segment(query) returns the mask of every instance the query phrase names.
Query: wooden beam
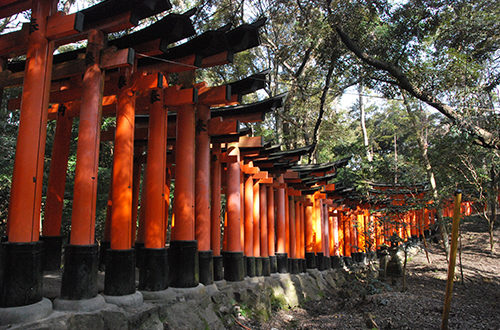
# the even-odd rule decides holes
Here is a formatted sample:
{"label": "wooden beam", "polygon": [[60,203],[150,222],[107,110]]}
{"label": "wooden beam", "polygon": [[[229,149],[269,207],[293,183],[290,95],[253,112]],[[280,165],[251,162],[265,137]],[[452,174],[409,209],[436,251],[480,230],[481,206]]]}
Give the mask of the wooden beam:
{"label": "wooden beam", "polygon": [[3,56],[7,58],[14,57],[21,55],[26,53],[27,49],[27,41],[29,36],[29,32],[30,24],[25,22],[20,30],[5,34],[0,35],[0,56]]}
{"label": "wooden beam", "polygon": [[180,89],[180,86],[175,86],[169,87],[164,90],[164,105],[170,107],[174,107],[184,105],[193,104],[197,103],[198,94],[198,90],[195,88]]}
{"label": "wooden beam", "polygon": [[263,184],[273,184],[274,181],[272,177],[268,177],[270,178],[263,178],[259,179],[258,183]]}
{"label": "wooden beam", "polygon": [[284,178],[287,179],[299,179],[299,174],[296,172],[292,171],[288,171],[284,173]]}
{"label": "wooden beam", "polygon": [[203,68],[211,67],[216,66],[232,63],[233,59],[233,54],[230,52],[226,51],[221,53],[210,56],[202,59],[200,67]]}
{"label": "wooden beam", "polygon": [[31,0],[19,0],[15,1],[11,0],[3,0],[7,3],[2,4],[0,8],[0,19],[11,16],[31,8],[32,2]]}
{"label": "wooden beam", "polygon": [[241,165],[241,171],[246,174],[250,174],[249,175],[260,173],[258,172],[260,171],[258,167],[254,167],[249,164],[245,164]]}
{"label": "wooden beam", "polygon": [[57,12],[57,13],[47,18],[47,22],[46,35],[48,40],[56,40],[75,35],[83,31],[84,17],[84,13],[78,12],[73,14],[67,15],[62,12]]}
{"label": "wooden beam", "polygon": [[135,53],[134,49],[130,48],[122,49],[119,50],[114,47],[109,47],[101,52],[101,56],[100,63],[101,69],[106,70],[114,69],[116,68],[129,66],[130,67],[134,65]]}
{"label": "wooden beam", "polygon": [[263,140],[261,136],[254,136],[256,137],[248,136],[241,136],[238,143],[240,148],[251,148],[262,147],[263,144],[262,141]]}
{"label": "wooden beam", "polygon": [[260,171],[257,173],[253,175],[254,179],[265,179],[269,178],[269,173],[266,171]]}
{"label": "wooden beam", "polygon": [[215,117],[217,118],[210,119],[208,123],[208,134],[211,136],[215,136],[233,134],[237,134],[240,132],[239,127],[239,121],[235,120],[224,120],[220,117]]}
{"label": "wooden beam", "polygon": [[204,88],[200,89],[198,100],[198,103],[208,105],[218,104],[222,104],[226,102],[231,100],[230,86],[226,85],[221,85],[223,86]]}

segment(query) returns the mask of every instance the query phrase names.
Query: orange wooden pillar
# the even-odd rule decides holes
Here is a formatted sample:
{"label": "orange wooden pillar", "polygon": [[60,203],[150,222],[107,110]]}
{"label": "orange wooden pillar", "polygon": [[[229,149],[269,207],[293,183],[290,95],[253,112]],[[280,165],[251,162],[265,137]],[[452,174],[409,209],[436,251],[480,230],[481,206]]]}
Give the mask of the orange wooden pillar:
{"label": "orange wooden pillar", "polygon": [[410,229],[411,239],[413,240],[417,240],[418,236],[417,221],[417,214],[416,210],[412,210],[409,212],[410,220]]}
{"label": "orange wooden pillar", "polygon": [[[245,215],[245,176],[242,170],[241,169],[244,164],[244,162],[240,160],[240,240],[242,248],[244,249],[245,241]],[[252,228],[253,228],[253,219],[252,221]],[[249,238],[251,239],[253,243],[253,241],[252,237]],[[253,233],[253,229],[252,229],[252,233]]]}
{"label": "orange wooden pillar", "polygon": [[145,209],[144,220],[144,247],[140,253],[141,260],[139,263],[140,267],[139,280],[139,289],[147,291],[157,291],[166,289],[168,285],[168,265],[167,250],[165,246],[166,240],[166,222],[165,218],[167,213],[165,199],[166,192],[165,189],[167,170],[166,152],[167,146],[167,109],[164,108],[163,97],[163,90],[160,85],[150,91],[150,113],[148,126],[148,134],[147,157],[145,173],[145,194],[148,202]]}
{"label": "orange wooden pillar", "polygon": [[211,179],[211,210],[211,249],[213,253],[213,264],[214,280],[218,281],[223,279],[223,265],[221,251],[221,158],[221,148],[219,143],[214,143],[212,147],[211,168],[210,181]]}
{"label": "orange wooden pillar", "polygon": [[305,210],[304,199],[302,199],[300,203],[300,212],[299,217],[300,215],[299,224],[300,222],[299,240],[300,244],[299,249],[299,256],[301,265],[301,269],[304,273],[305,272],[307,268],[306,264],[305,251]]}
{"label": "orange wooden pillar", "polygon": [[254,248],[254,200],[253,183],[253,179],[251,175],[246,175],[244,178],[244,244],[244,250],[246,266],[246,275],[251,277],[255,276],[256,265],[255,261]]}
{"label": "orange wooden pillar", "polygon": [[274,196],[275,196],[274,192],[273,185],[267,185],[267,222],[268,228],[267,233],[268,231],[268,251],[270,263],[270,269],[271,273],[277,273],[277,261],[275,253],[275,205]]}
{"label": "orange wooden pillar", "polygon": [[7,231],[8,243],[4,243],[3,249],[5,254],[3,265],[4,273],[0,287],[0,307],[11,307],[27,305],[38,302],[42,299],[42,244],[39,240],[40,213],[43,177],[43,170],[46,134],[47,114],[52,67],[53,42],[49,42],[46,37],[47,17],[56,11],[57,1],[35,0],[32,3],[32,22],[38,22],[38,28],[29,34],[25,70],[20,118],[11,188]]}
{"label": "orange wooden pillar", "polygon": [[229,281],[242,281],[244,277],[244,264],[241,237],[240,233],[241,229],[241,206],[240,185],[241,171],[240,167],[239,150],[237,144],[230,144],[228,152],[228,158],[226,184],[227,212],[227,224],[225,232],[225,239],[227,239],[227,249],[223,252],[224,278]]}
{"label": "orange wooden pillar", "polygon": [[356,225],[357,221],[357,215],[355,211],[352,211],[350,215],[350,231],[351,251],[351,255],[354,260],[354,257],[353,253],[356,253],[358,248],[358,242]]}
{"label": "orange wooden pillar", "polygon": [[290,212],[289,201],[288,190],[286,186],[286,184],[284,189],[285,195],[285,251],[289,259],[291,257],[290,250]]}
{"label": "orange wooden pillar", "polygon": [[332,229],[333,253],[331,257],[332,263],[332,268],[337,268],[341,267],[341,258],[340,260],[341,252],[341,241],[340,243],[341,228],[340,224],[341,218],[341,211],[334,208],[332,220]]}
{"label": "orange wooden pillar", "polygon": [[427,237],[430,235],[430,220],[431,212],[426,206],[424,209],[423,230],[424,236]]}
{"label": "orange wooden pillar", "polygon": [[366,232],[367,228],[365,228],[365,214],[364,209],[358,209],[355,218],[356,223],[354,229],[356,238],[354,243],[356,246],[355,250],[352,256],[355,261],[360,262],[364,262],[366,258],[365,250],[366,246],[366,236],[367,238]]}
{"label": "orange wooden pillar", "polygon": [[50,168],[47,191],[46,203],[42,230],[43,236],[39,237],[44,243],[45,250],[43,264],[43,270],[59,270],[61,265],[61,253],[62,243],[61,228],[62,214],[64,203],[64,194],[71,136],[72,124],[73,120],[69,116],[65,106],[61,105],[58,112]]}
{"label": "orange wooden pillar", "polygon": [[343,211],[339,210],[338,211],[338,238],[339,246],[338,251],[340,256],[344,256],[345,255],[344,242],[344,222]]}
{"label": "orange wooden pillar", "polygon": [[301,241],[301,228],[300,224],[301,218],[300,214],[301,212],[301,202],[298,200],[296,200],[295,203],[294,225],[295,235],[292,236],[293,241],[295,242],[294,257],[297,261],[296,260],[297,266],[297,272],[301,273],[303,269],[302,264],[300,251]]}
{"label": "orange wooden pillar", "polygon": [[259,209],[260,215],[260,255],[262,259],[262,276],[270,276],[270,264],[268,244],[268,213],[267,206],[268,208],[267,199],[267,188],[265,184],[260,184],[259,191],[259,201],[260,205]]}
{"label": "orange wooden pillar", "polygon": [[357,219],[357,227],[356,229],[357,233],[357,250],[360,254],[361,253],[365,252],[365,234],[364,217],[364,213],[362,209],[359,214],[358,213],[356,217]]}
{"label": "orange wooden pillar", "polygon": [[172,227],[172,238],[168,252],[170,276],[170,285],[173,287],[193,287],[199,285],[199,273],[198,246],[195,237],[195,109],[193,105],[184,105],[179,108],[177,112],[176,147],[175,185],[174,196],[174,208],[175,220]]}
{"label": "orange wooden pillar", "polygon": [[305,227],[305,250],[306,268],[311,269],[316,268],[315,246],[314,231],[314,221],[313,217],[314,209],[314,199],[312,195],[307,195],[307,201],[305,205],[305,217],[304,221]]}
{"label": "orange wooden pillar", "polygon": [[213,283],[213,256],[210,243],[211,230],[210,211],[210,139],[208,130],[203,127],[208,127],[208,122],[210,118],[210,109],[208,105],[198,104],[197,109],[196,151],[195,190],[195,219],[196,239],[198,243],[199,271],[199,279],[202,284],[208,285]]}
{"label": "orange wooden pillar", "polygon": [[88,61],[86,70],[83,77],[78,138],[74,187],[70,244],[65,249],[65,263],[61,288],[61,298],[74,300],[91,298],[97,296],[97,256],[98,250],[95,241],[95,223],[98,167],[99,153],[102,97],[104,73],[99,66],[100,54],[104,44],[104,36],[101,31],[91,30],[88,36],[87,57],[94,61]]}
{"label": "orange wooden pillar", "polygon": [[253,250],[253,254],[255,258],[255,276],[262,276],[262,260],[260,246],[260,224],[261,226],[260,219],[260,185],[258,179],[254,180],[252,189],[253,191]]}
{"label": "orange wooden pillar", "polygon": [[323,239],[324,231],[322,227],[323,226],[322,209],[322,201],[318,197],[317,193],[315,194],[314,205],[313,217],[314,227],[314,234],[316,259],[316,264],[318,269],[324,270],[324,264]]}
{"label": "orange wooden pillar", "polygon": [[334,230],[335,224],[334,226],[335,218],[334,214],[332,210],[328,210],[328,216],[329,236],[329,245],[328,243],[329,250],[329,254],[330,258],[335,255],[336,244],[336,240]]}
{"label": "orange wooden pillar", "polygon": [[298,273],[298,261],[296,253],[296,233],[295,220],[296,214],[295,205],[295,201],[293,196],[288,196],[289,220],[289,255],[288,264],[289,272],[293,274]]}
{"label": "orange wooden pillar", "polygon": [[277,200],[276,202],[277,206],[277,220],[276,224],[277,226],[276,230],[277,246],[276,256],[277,260],[277,271],[280,273],[284,273],[288,272],[288,256],[286,252],[286,199],[285,186],[283,176],[282,174],[278,179]]}
{"label": "orange wooden pillar", "polygon": [[345,215],[343,224],[344,228],[344,257],[349,258],[346,260],[350,260],[351,256],[351,236],[352,238],[351,231],[351,224],[350,217],[351,219],[350,211],[348,210]]}
{"label": "orange wooden pillar", "polygon": [[131,85],[129,72],[124,71],[122,77],[128,83],[119,90],[116,113],[116,124],[113,165],[113,178],[111,228],[111,244],[106,257],[106,269],[104,294],[111,296],[121,296],[135,293],[135,251],[132,247],[131,242],[132,212],[133,178],[134,135],[135,123],[135,91]]}
{"label": "orange wooden pillar", "polygon": [[324,257],[329,258],[330,254],[330,249],[329,245],[330,239],[329,215],[328,210],[328,206],[325,201],[326,200],[322,200],[322,212],[323,210],[322,219],[322,227],[323,239],[322,237],[323,244],[322,242]]}

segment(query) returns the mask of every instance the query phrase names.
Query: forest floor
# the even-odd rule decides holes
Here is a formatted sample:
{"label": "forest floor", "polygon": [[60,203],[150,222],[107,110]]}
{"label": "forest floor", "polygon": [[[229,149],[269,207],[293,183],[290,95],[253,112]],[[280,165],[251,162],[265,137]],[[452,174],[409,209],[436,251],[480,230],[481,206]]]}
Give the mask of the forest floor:
{"label": "forest floor", "polygon": [[[428,263],[423,249],[409,259],[407,273],[407,290],[402,292],[402,278],[379,279],[374,281],[361,281],[353,286],[361,285],[364,289],[351,291],[343,289],[327,294],[322,300],[306,302],[300,307],[289,310],[276,311],[268,322],[262,323],[248,321],[246,326],[253,329],[434,329],[440,328],[447,274],[447,264],[442,248],[437,244],[428,242],[428,250],[431,263]],[[465,220],[462,226],[462,264],[464,280],[462,284],[458,255],[449,325],[450,329],[500,329],[500,252],[490,253],[487,225],[476,218],[474,222]],[[496,228],[495,233],[497,252],[499,248],[500,229]]]}

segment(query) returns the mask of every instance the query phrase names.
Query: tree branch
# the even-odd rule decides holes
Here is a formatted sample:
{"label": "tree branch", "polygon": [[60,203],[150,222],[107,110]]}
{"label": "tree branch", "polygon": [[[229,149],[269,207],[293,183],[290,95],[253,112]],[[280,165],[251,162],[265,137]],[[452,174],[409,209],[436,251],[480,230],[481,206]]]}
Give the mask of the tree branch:
{"label": "tree branch", "polygon": [[312,156],[315,154],[317,148],[318,138],[318,134],[321,123],[323,118],[326,99],[330,87],[330,83],[333,72],[333,66],[330,62],[330,66],[325,79],[325,83],[322,94],[320,100],[320,105],[318,117],[315,124],[312,137],[312,146],[309,156],[309,163],[311,163],[313,158]]}
{"label": "tree branch", "polygon": [[401,88],[405,90],[413,96],[433,107],[451,120],[451,121],[477,138],[476,143],[481,146],[489,148],[500,149],[500,143],[499,138],[487,130],[472,123],[465,118],[451,107],[443,103],[432,95],[414,85],[400,68],[390,63],[374,58],[361,49],[338,25],[334,27],[344,45],[351,51],[362,61],[378,70],[384,71],[388,73],[396,80],[396,84]]}

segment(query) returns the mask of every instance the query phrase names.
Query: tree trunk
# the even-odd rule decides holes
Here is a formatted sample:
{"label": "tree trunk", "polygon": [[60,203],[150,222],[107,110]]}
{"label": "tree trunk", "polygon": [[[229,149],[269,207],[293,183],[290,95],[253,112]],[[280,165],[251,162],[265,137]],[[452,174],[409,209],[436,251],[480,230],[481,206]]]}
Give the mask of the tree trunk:
{"label": "tree trunk", "polygon": [[394,163],[395,161],[394,170],[394,183],[397,184],[398,182],[398,162],[397,145],[397,135],[395,132],[394,137]]}
{"label": "tree trunk", "polygon": [[333,72],[334,67],[333,66],[333,61],[331,63],[325,79],[325,83],[320,100],[320,106],[317,120],[316,121],[315,126],[313,131],[312,142],[313,147],[309,156],[309,163],[316,163],[317,159],[317,146],[319,138],[319,131],[325,110],[325,106],[326,100],[330,87],[330,83]]}
{"label": "tree trunk", "polygon": [[363,137],[363,142],[368,162],[372,162],[373,158],[373,157],[370,151],[369,144],[369,140],[366,128],[366,117],[362,92],[363,94],[363,86],[361,82],[358,89],[359,99],[360,118]]}
{"label": "tree trunk", "polygon": [[403,91],[403,101],[413,124],[417,137],[418,144],[421,152],[421,156],[431,189],[434,202],[438,204],[437,213],[436,211],[437,220],[447,259],[448,261],[449,249],[449,239],[447,229],[442,216],[442,210],[440,206],[437,186],[433,169],[428,156],[428,147],[427,138],[425,134],[421,120],[413,111]]}
{"label": "tree trunk", "polygon": [[497,174],[495,170],[495,165],[493,164],[490,171],[490,200],[491,216],[489,222],[489,233],[490,251],[493,252],[494,250],[494,225],[496,220],[497,206],[498,187],[497,178]]}

